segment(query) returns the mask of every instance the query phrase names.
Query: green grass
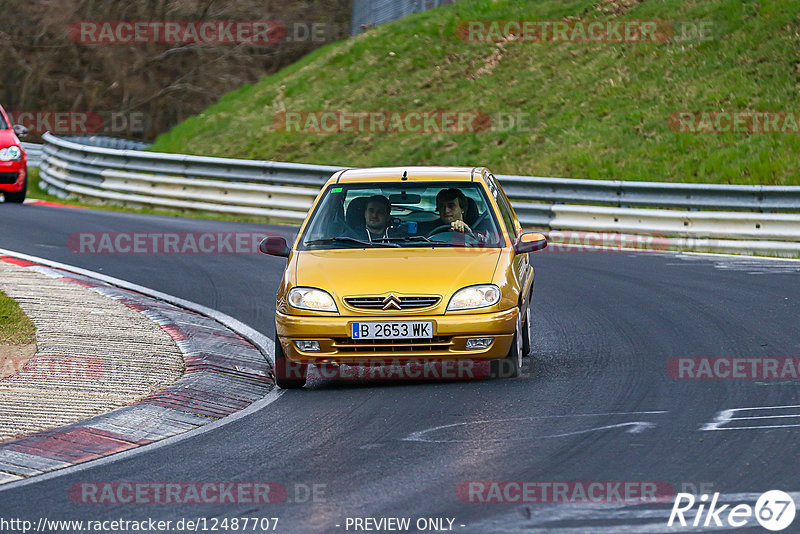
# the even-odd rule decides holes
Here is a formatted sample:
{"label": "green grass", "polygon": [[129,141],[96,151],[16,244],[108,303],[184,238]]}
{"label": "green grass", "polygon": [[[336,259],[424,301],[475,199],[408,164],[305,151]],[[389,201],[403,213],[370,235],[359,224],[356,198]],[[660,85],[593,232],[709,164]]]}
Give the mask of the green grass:
{"label": "green grass", "polygon": [[16,302],[7,296],[4,292],[0,291],[0,344],[27,344],[35,342],[35,336],[36,326],[24,312],[20,308]]}
{"label": "green grass", "polygon": [[[800,108],[800,35],[797,31],[798,4],[782,0],[628,1],[593,0],[462,0],[457,3],[371,29],[359,37],[321,48],[284,70],[225,95],[217,104],[160,136],[151,150],[244,158],[359,166],[430,164],[437,165],[486,165],[496,173],[582,178],[747,184],[800,184],[800,134],[699,134],[674,132],[666,123],[670,114],[685,110],[710,111],[790,111]],[[531,126],[524,131],[453,134],[319,134],[274,132],[273,117],[282,110],[414,111],[439,109],[526,114]],[[608,20],[663,20],[710,24],[713,39],[651,43],[509,42],[500,47],[490,43],[465,42],[457,36],[458,22],[472,20],[558,20],[566,17]],[[623,14],[615,15],[613,5],[632,4]]]}

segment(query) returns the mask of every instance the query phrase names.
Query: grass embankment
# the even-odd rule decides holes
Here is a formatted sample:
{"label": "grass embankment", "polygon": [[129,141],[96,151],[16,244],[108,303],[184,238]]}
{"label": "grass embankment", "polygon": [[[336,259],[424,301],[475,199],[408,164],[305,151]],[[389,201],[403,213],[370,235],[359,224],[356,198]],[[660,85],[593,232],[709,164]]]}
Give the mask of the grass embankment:
{"label": "grass embankment", "polygon": [[[487,165],[497,173],[582,178],[747,184],[800,184],[800,134],[678,133],[667,124],[671,114],[682,111],[796,111],[800,81],[800,35],[797,31],[798,4],[781,0],[680,2],[663,0],[462,0],[457,3],[371,29],[359,37],[321,48],[288,68],[228,94],[215,105],[158,138],[152,150],[232,157],[360,166],[423,164],[446,165]],[[273,117],[281,111],[364,111],[478,110],[489,114],[522,112],[530,121],[529,131],[446,134],[323,134],[274,132]],[[680,28],[706,27],[712,37],[658,42],[508,42],[502,43],[468,42],[458,36],[459,23],[472,20],[565,20],[673,21]]]}
{"label": "grass embankment", "polygon": [[0,345],[22,345],[34,343],[35,339],[36,326],[22,310],[16,302],[7,296],[4,292],[0,291]]}

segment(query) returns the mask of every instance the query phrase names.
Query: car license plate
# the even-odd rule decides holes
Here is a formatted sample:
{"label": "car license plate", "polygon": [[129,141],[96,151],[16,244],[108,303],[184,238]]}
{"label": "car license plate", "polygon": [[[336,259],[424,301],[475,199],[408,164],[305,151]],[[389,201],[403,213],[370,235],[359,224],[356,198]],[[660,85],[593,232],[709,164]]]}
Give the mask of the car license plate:
{"label": "car license plate", "polygon": [[422,321],[418,322],[360,322],[352,323],[351,328],[351,339],[428,339],[432,338],[432,322],[428,321]]}

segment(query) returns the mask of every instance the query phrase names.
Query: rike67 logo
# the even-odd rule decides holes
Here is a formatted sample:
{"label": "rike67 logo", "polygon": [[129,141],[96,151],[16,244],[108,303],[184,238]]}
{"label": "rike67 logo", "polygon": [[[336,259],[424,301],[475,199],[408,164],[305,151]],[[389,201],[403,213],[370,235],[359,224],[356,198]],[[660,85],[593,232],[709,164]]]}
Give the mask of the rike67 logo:
{"label": "rike67 logo", "polygon": [[[720,493],[714,493],[709,503],[709,496],[705,494],[696,499],[694,495],[687,493],[678,493],[675,499],[668,523],[669,528],[676,522],[683,527],[736,527],[753,526],[752,517],[764,528],[771,531],[782,531],[791,525],[796,515],[796,506],[794,500],[789,494],[779,490],[770,490],[759,496],[754,507],[744,503],[740,503],[733,506],[729,504],[719,505]],[[692,510],[697,505],[696,511]]]}

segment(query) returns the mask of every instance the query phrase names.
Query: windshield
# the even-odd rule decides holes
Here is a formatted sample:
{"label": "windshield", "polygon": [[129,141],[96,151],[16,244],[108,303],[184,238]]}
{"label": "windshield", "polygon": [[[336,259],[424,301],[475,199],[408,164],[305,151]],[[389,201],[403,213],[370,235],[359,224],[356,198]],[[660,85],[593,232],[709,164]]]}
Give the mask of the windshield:
{"label": "windshield", "polygon": [[3,117],[2,113],[0,113],[0,129],[8,129],[9,127],[6,123]]}
{"label": "windshield", "polygon": [[504,240],[496,218],[483,189],[478,183],[460,182],[396,183],[384,183],[332,185],[326,190],[302,236],[298,248],[304,250],[377,247],[384,248],[411,247],[503,247]]}

